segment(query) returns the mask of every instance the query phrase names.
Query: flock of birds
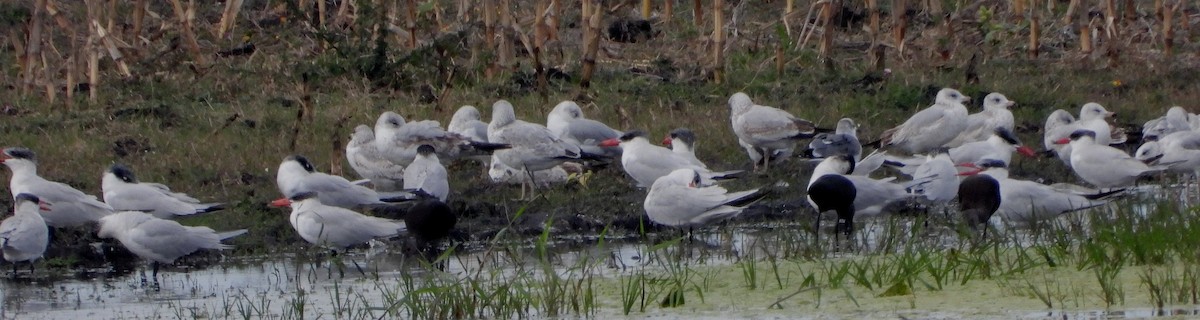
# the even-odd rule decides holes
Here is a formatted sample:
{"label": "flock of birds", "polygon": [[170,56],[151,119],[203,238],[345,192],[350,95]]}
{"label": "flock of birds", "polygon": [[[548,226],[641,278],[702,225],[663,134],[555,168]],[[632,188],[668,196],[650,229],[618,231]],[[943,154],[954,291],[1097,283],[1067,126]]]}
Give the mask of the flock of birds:
{"label": "flock of birds", "polygon": [[[1026,223],[1105,204],[1142,177],[1164,171],[1195,173],[1200,166],[1200,118],[1178,106],[1143,127],[1144,144],[1132,156],[1109,145],[1125,142],[1124,133],[1106,122],[1114,114],[1095,102],[1083,105],[1078,118],[1063,110],[1053,111],[1043,128],[1045,153],[1054,155],[1092,187],[1069,184],[1049,185],[1010,177],[1006,168],[1014,152],[1034,158],[1034,149],[1023,145],[1013,132],[1012,102],[999,92],[985,96],[982,111],[970,115],[965,104],[970,98],[948,87],[938,92],[934,103],[882,135],[877,149],[866,155],[854,121],[848,118],[839,120],[835,130],[824,130],[783,110],[755,104],[747,94],[735,93],[728,99],[732,129],[757,171],[768,169],[772,163],[793,158],[799,141],[811,140],[800,153],[818,163],[807,185],[807,199],[819,214],[835,211],[838,232],[852,233],[854,219],[889,213],[896,205],[919,201],[944,209],[956,199],[964,219],[974,225],[988,221],[994,215],[1010,222]],[[277,171],[277,186],[283,197],[269,204],[292,209],[289,219],[297,234],[307,242],[335,250],[377,239],[409,233],[422,245],[433,245],[452,230],[457,220],[445,202],[450,193],[445,162],[460,159],[478,161],[494,182],[521,185],[521,199],[529,199],[541,188],[566,181],[569,173],[581,171],[580,163],[619,159],[624,171],[641,188],[649,188],[643,204],[647,216],[656,223],[686,229],[737,216],[749,205],[769,195],[763,188],[731,192],[719,185],[721,180],[737,178],[743,170],[715,171],[696,157],[697,135],[684,127],[670,132],[660,146],[651,143],[644,131],[621,131],[585,117],[576,102],[562,101],[550,112],[546,126],[517,119],[510,103],[501,99],[493,104],[490,123],[484,123],[477,108],[465,105],[455,113],[446,130],[435,120],[407,122],[396,112],[384,112],[373,126],[356,126],[345,151],[349,163],[363,179],[355,181],[317,171],[308,159],[297,154],[284,159]],[[71,187],[39,177],[35,153],[25,147],[4,148],[0,161],[12,171],[10,190],[15,200],[14,215],[0,223],[0,243],[5,261],[31,263],[42,257],[49,243],[49,228],[66,228],[98,223],[98,237],[115,239],[130,251],[157,267],[200,249],[228,249],[221,241],[246,233],[245,229],[219,233],[210,228],[183,226],[171,218],[224,209],[221,203],[205,203],[160,184],[139,181],[130,168],[117,164],[105,171],[102,178],[103,201]],[[360,211],[382,207],[402,207],[406,212],[402,221],[364,215]],[[892,168],[907,178],[871,176],[882,167]]]}

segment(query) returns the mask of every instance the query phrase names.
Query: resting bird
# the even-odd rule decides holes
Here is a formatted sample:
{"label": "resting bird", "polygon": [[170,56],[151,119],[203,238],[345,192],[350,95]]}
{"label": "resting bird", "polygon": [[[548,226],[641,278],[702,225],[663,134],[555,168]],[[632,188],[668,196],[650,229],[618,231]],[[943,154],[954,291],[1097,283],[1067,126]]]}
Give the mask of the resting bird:
{"label": "resting bird", "polygon": [[47,180],[37,175],[37,163],[36,156],[30,149],[15,147],[4,149],[0,159],[12,172],[10,183],[10,191],[15,199],[18,194],[26,193],[37,196],[41,201],[52,204],[45,210],[41,210],[41,214],[47,225],[58,228],[79,226],[96,221],[114,212],[113,208],[107,204],[100,201],[94,196],[86,194],[65,184]]}
{"label": "resting bird", "polygon": [[562,101],[548,114],[546,126],[555,136],[566,142],[579,146],[583,152],[610,157],[618,157],[621,153],[621,147],[604,147],[598,146],[603,140],[619,137],[622,133],[598,121],[585,118],[579,105],[572,101]]}
{"label": "resting bird", "polygon": [[396,191],[402,187],[404,171],[404,166],[396,164],[385,158],[374,143],[375,137],[371,127],[364,125],[358,125],[346,146],[346,156],[349,164],[360,177],[370,180],[374,188],[379,191]]}
{"label": "resting bird", "polygon": [[643,204],[648,217],[656,223],[679,228],[702,226],[713,222],[731,218],[741,213],[745,207],[765,197],[767,192],[757,189],[730,193],[720,186],[702,186],[701,174],[692,169],[677,169],[656,180],[650,189]]}
{"label": "resting bird", "polygon": [[140,182],[129,168],[120,164],[114,164],[105,173],[102,178],[102,189],[104,201],[118,211],[139,211],[149,213],[158,218],[165,219],[215,211],[224,209],[224,203],[200,203],[200,201],[185,194],[173,192],[164,184]]}
{"label": "resting bird", "polygon": [[147,213],[132,211],[124,211],[102,218],[97,235],[101,238],[113,238],[119,241],[126,249],[140,257],[152,261],[154,278],[158,275],[159,263],[170,264],[179,258],[201,249],[229,249],[233,247],[221,243],[221,241],[247,233],[245,229],[219,233],[207,227],[184,226],[174,221],[157,218]]}

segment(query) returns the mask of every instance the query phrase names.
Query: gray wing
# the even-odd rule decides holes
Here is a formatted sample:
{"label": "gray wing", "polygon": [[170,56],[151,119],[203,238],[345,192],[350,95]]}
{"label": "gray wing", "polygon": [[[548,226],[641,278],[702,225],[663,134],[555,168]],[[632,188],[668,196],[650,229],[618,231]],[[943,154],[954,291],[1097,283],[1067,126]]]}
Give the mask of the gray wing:
{"label": "gray wing", "polygon": [[622,133],[600,122],[588,119],[576,119],[567,126],[566,136],[577,141],[581,144],[586,145],[595,145],[605,140],[619,137]]}
{"label": "gray wing", "polygon": [[814,137],[808,146],[812,149],[813,156],[821,158],[839,155],[849,155],[855,157],[861,156],[862,148],[858,139],[854,136],[843,134],[839,134],[821,133]]}
{"label": "gray wing", "polygon": [[208,241],[217,239],[214,232],[211,239],[199,237],[177,222],[155,218],[146,221],[128,231],[128,238],[133,245],[140,247],[159,256],[158,261],[172,261],[177,258],[191,253],[203,247]]}
{"label": "gray wing", "polygon": [[23,252],[31,252],[44,251],[48,242],[48,228],[44,222],[39,221],[35,218],[21,215],[14,215],[0,222],[0,246],[5,247],[11,247]]}

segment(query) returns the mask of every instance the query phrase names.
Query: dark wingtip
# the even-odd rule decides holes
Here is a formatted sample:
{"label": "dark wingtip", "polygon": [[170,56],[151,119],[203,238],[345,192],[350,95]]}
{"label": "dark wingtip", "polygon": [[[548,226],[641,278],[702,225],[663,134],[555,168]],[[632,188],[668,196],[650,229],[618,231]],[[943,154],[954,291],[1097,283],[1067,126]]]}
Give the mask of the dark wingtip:
{"label": "dark wingtip", "polygon": [[495,150],[508,149],[512,146],[508,144],[498,143],[480,142],[476,141],[469,141],[469,145],[474,148],[480,150],[488,152],[494,152]]}
{"label": "dark wingtip", "polygon": [[40,199],[36,196],[32,194],[28,193],[19,193],[15,198],[16,202],[25,201],[29,201],[35,203],[39,203]]}
{"label": "dark wingtip", "polygon": [[737,207],[740,207],[748,205],[758,201],[768,196],[771,192],[770,188],[766,187],[762,187],[755,192],[739,198],[729,201],[724,204]]}
{"label": "dark wingtip", "polygon": [[1123,193],[1127,189],[1121,188],[1122,189],[1117,189],[1090,195],[1084,195],[1084,197],[1090,200],[1099,200],[1109,198],[1109,197]]}
{"label": "dark wingtip", "polygon": [[306,192],[301,192],[294,195],[288,198],[290,201],[296,202],[308,199],[316,198],[319,194],[315,191],[304,191]]}

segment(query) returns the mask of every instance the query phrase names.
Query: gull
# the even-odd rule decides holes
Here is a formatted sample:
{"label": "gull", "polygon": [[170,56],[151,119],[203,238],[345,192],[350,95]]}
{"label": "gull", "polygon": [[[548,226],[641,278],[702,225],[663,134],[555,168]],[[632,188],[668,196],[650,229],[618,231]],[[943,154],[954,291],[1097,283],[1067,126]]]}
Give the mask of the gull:
{"label": "gull", "polygon": [[208,227],[184,226],[175,221],[157,218],[150,214],[136,211],[123,211],[101,218],[99,230],[96,234],[101,238],[115,238],[128,250],[138,256],[152,262],[154,278],[158,275],[159,264],[170,264],[179,258],[201,249],[215,249],[222,250],[233,248],[220,242],[246,233],[245,229],[219,233]]}
{"label": "gull", "polygon": [[858,126],[851,118],[843,118],[839,120],[834,133],[818,133],[809,144],[809,148],[813,157],[818,158],[824,158],[837,155],[851,155],[855,161],[859,161],[862,153],[862,147],[856,133]]}
{"label": "gull", "polygon": [[[731,121],[733,130],[739,139],[740,144],[746,148],[753,160],[755,153],[763,156],[763,170],[769,169],[770,156],[774,155],[777,150],[789,150],[793,148],[797,140],[811,138],[817,130],[811,121],[797,118],[785,111],[773,107],[757,105],[744,92],[737,92],[731,96],[728,102],[731,112]],[[759,169],[756,161],[755,170]]]}
{"label": "gull", "polygon": [[583,152],[610,157],[618,157],[622,150],[618,147],[600,147],[599,143],[608,139],[619,137],[622,133],[600,122],[585,118],[580,107],[577,103],[568,100],[560,102],[548,115],[546,126],[555,136],[565,141],[579,146]]}
{"label": "gull", "polygon": [[1121,150],[1105,145],[1097,144],[1096,139],[1096,132],[1084,129],[1080,129],[1071,134],[1069,139],[1061,139],[1055,143],[1062,144],[1070,143],[1072,148],[1071,155],[1071,167],[1077,175],[1085,181],[1099,188],[1112,188],[1129,186],[1135,183],[1138,178],[1166,170],[1166,166],[1156,166],[1152,167],[1135,159]]}
{"label": "gull", "polygon": [[419,192],[433,197],[444,202],[449,193],[449,187],[447,179],[447,172],[444,166],[440,162],[436,153],[433,147],[429,145],[422,145],[417,149],[418,154],[411,164],[406,169],[404,179],[404,189],[411,192]]}
{"label": "gull", "polygon": [[916,113],[899,126],[885,131],[881,138],[881,143],[889,148],[912,154],[925,153],[941,147],[955,139],[967,126],[968,109],[962,103],[969,101],[969,97],[962,95],[959,91],[949,88],[944,88],[939,91],[933,105]]}
{"label": "gull", "polygon": [[481,116],[479,111],[474,106],[464,105],[455,112],[447,128],[448,131],[461,135],[473,141],[482,142],[488,142],[487,130],[488,124],[480,120]]}
{"label": "gull", "polygon": [[1043,128],[1044,136],[1043,141],[1045,149],[1049,152],[1053,152],[1065,165],[1070,166],[1070,160],[1071,148],[1069,144],[1056,144],[1060,139],[1067,138],[1076,130],[1080,129],[1080,125],[1074,116],[1065,110],[1057,109],[1049,115]]}
{"label": "gull", "polygon": [[509,147],[503,144],[475,141],[459,134],[443,130],[437,121],[428,120],[412,122],[406,122],[404,118],[398,114],[390,111],[382,113],[375,125],[375,142],[376,146],[388,160],[400,165],[407,165],[413,161],[417,153],[416,149],[421,145],[430,145],[434,147],[440,158],[448,159],[456,159],[464,156],[483,155]]}
{"label": "gull", "polygon": [[323,204],[317,192],[302,192],[287,198],[277,199],[269,204],[274,207],[290,207],[292,211],[289,218],[290,223],[301,238],[310,243],[336,250],[369,241],[373,239],[393,237],[406,230],[406,226],[404,222],[382,218],[367,216],[348,209]]}
{"label": "gull", "polygon": [[349,164],[360,177],[370,180],[374,189],[382,191],[395,191],[402,187],[404,171],[404,166],[396,164],[384,157],[382,153],[378,150],[374,142],[375,138],[372,128],[365,125],[358,125],[346,146],[346,156]]}
{"label": "gull", "polygon": [[1051,186],[1031,181],[1014,179],[1010,178],[1005,163],[997,161],[985,161],[978,166],[983,171],[968,172],[963,175],[972,175],[981,173],[989,176],[998,181],[1000,186],[1001,198],[996,214],[1006,221],[1021,224],[1027,224],[1037,221],[1051,219],[1063,214],[1104,205],[1120,194],[1125,189],[1118,189],[1101,193],[1083,194],[1078,191],[1086,188],[1068,184]]}
{"label": "gull", "polygon": [[749,205],[765,197],[768,193],[761,189],[755,189],[731,193],[719,186],[703,186],[701,174],[692,168],[680,168],[656,180],[651,187],[642,205],[651,221],[668,226],[681,228],[702,226],[717,221],[728,219],[738,215]]}
{"label": "gull", "polygon": [[1095,142],[1100,145],[1108,145],[1121,142],[1114,142],[1112,127],[1106,119],[1115,115],[1115,113],[1108,111],[1100,104],[1094,102],[1090,102],[1085,104],[1081,107],[1079,119],[1079,129],[1089,130],[1095,133]]}
{"label": "gull", "polygon": [[[906,191],[905,186],[890,182],[890,179],[880,180],[858,175],[850,175],[854,170],[855,163],[848,154],[826,158],[815,167],[809,182],[810,187],[822,177],[826,175],[841,175],[853,183],[855,191],[853,207],[855,211],[854,217],[869,217],[881,215],[888,206],[899,201],[907,200],[910,196]],[[815,203],[810,202],[813,206],[818,207]],[[847,221],[852,223],[853,217]]]}
{"label": "gull", "polygon": [[224,203],[202,203],[198,200],[183,193],[172,192],[166,185],[156,183],[140,182],[129,167],[119,164],[113,164],[104,174],[102,178],[102,191],[104,202],[111,206],[115,211],[139,211],[149,213],[158,218],[165,219],[215,211],[224,209]]}
{"label": "gull", "polygon": [[697,141],[694,132],[687,128],[678,128],[669,132],[663,141],[664,145],[671,148],[671,151],[683,157],[693,164],[701,167],[707,169],[707,166],[696,157],[695,150]]}
{"label": "gull", "polygon": [[699,165],[694,164],[688,157],[662,147],[651,144],[646,138],[644,131],[634,130],[623,134],[620,138],[606,140],[600,145],[620,145],[624,149],[621,158],[621,163],[624,171],[636,181],[639,187],[649,187],[659,178],[665,176],[678,169],[692,169],[702,176],[705,185],[711,184],[713,180],[732,178],[735,174],[743,172],[741,170],[714,172]]}
{"label": "gull", "polygon": [[1169,171],[1200,175],[1200,132],[1196,131],[1186,130],[1171,133],[1152,141],[1147,141],[1136,150],[1134,158],[1149,165],[1164,163]]}
{"label": "gull", "polygon": [[1168,109],[1167,113],[1163,116],[1146,122],[1143,126],[1143,140],[1152,141],[1168,135],[1175,132],[1196,130],[1196,127],[1192,124],[1191,120],[1197,117],[1196,115],[1188,113],[1185,109],[1179,106],[1175,106]]}
{"label": "gull", "polygon": [[555,184],[559,184],[567,182],[569,175],[567,171],[561,166],[556,166],[549,169],[536,171],[532,173],[532,178],[522,170],[515,169],[506,165],[502,162],[496,159],[493,154],[489,172],[489,176],[494,183],[499,183],[518,184],[523,185],[527,183],[536,183],[538,187],[548,187]]}
{"label": "gull", "polygon": [[927,161],[918,167],[913,175],[913,185],[909,193],[921,195],[938,206],[944,205],[955,198],[959,187],[958,172],[946,149],[941,149],[936,153],[928,156]]}
{"label": "gull", "polygon": [[24,193],[16,195],[14,203],[13,216],[7,218],[0,222],[0,247],[4,260],[13,263],[13,274],[16,275],[17,262],[30,261],[30,273],[33,273],[34,261],[43,257],[49,243],[49,229],[39,211],[44,210],[49,210],[46,203],[41,202],[38,197],[31,194]]}
{"label": "gull", "polygon": [[[526,174],[555,167],[564,162],[578,159],[582,156],[592,156],[582,152],[579,146],[559,139],[546,127],[516,119],[513,107],[508,101],[500,100],[493,104],[492,120],[488,128],[489,142],[508,144],[510,149],[497,150],[494,154],[496,159],[510,167],[524,170]],[[522,184],[521,199],[525,199],[526,187],[533,189],[534,183]]]}
{"label": "gull", "polygon": [[953,140],[945,146],[956,147],[967,143],[989,139],[996,128],[1003,128],[1011,132],[1014,127],[1014,117],[1009,109],[1016,103],[1007,99],[1003,94],[997,93],[991,93],[984,97],[983,105],[984,110],[978,113],[970,114],[967,118],[967,127]]}
{"label": "gull", "polygon": [[94,196],[86,194],[65,184],[47,180],[37,175],[37,162],[35,153],[28,149],[19,147],[4,148],[0,159],[12,172],[12,177],[10,181],[10,191],[14,197],[24,192],[36,196],[42,201],[52,204],[48,209],[41,211],[42,216],[48,226],[57,228],[74,227],[97,221],[101,218],[114,212],[113,208],[109,205],[100,201]]}
{"label": "gull", "polygon": [[318,192],[322,201],[328,205],[346,208],[357,208],[365,206],[380,205],[386,202],[403,201],[408,199],[401,196],[382,196],[374,190],[355,184],[342,177],[316,171],[312,163],[305,157],[298,155],[293,155],[284,159],[277,172],[277,186],[282,194],[287,198],[305,192]]}

